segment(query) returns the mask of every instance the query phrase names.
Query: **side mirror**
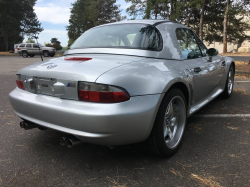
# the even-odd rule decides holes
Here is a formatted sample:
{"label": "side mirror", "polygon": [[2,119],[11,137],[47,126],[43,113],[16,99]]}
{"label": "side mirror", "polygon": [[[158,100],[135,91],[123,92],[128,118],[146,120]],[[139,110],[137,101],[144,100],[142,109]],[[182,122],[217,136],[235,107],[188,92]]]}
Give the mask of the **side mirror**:
{"label": "side mirror", "polygon": [[217,56],[219,53],[217,49],[213,48],[209,48],[207,51],[208,59],[209,62],[212,62],[212,58],[213,56]]}
{"label": "side mirror", "polygon": [[207,51],[207,55],[210,56],[217,56],[219,53],[217,49],[213,48],[209,48]]}

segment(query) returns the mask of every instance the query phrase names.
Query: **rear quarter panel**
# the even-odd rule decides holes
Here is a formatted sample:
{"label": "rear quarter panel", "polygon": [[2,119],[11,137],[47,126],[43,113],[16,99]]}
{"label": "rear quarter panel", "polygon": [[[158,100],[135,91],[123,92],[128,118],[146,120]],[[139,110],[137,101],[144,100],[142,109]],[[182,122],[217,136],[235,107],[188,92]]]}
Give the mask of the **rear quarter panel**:
{"label": "rear quarter panel", "polygon": [[147,95],[154,94],[160,94],[166,92],[174,83],[179,82],[183,82],[188,87],[192,80],[189,75],[187,70],[189,68],[184,61],[178,60],[174,60],[154,59],[148,58],[142,61],[130,63],[116,68],[109,71],[100,76],[96,81],[96,83],[108,84],[113,85],[119,86],[127,90],[130,96]]}

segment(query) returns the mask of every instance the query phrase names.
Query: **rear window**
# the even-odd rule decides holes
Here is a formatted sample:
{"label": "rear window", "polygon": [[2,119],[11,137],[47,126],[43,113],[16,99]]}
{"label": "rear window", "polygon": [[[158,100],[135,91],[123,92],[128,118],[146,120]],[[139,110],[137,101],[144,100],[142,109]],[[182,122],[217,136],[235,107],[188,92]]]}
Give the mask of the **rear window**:
{"label": "rear window", "polygon": [[25,44],[20,44],[19,47],[25,47]]}
{"label": "rear window", "polygon": [[162,49],[162,39],[160,34],[158,30],[154,26],[141,24],[121,24],[119,25],[115,25],[103,26],[91,29],[87,31],[78,39],[70,46],[70,49],[81,48],[120,48],[135,49],[139,49],[159,51]]}

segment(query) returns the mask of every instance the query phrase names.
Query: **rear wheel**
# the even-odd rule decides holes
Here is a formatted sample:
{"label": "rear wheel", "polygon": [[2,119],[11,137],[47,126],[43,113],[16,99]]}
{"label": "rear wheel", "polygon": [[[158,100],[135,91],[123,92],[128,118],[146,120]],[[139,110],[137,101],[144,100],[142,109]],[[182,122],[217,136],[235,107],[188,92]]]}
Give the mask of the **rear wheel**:
{"label": "rear wheel", "polygon": [[171,156],[176,153],[180,146],[181,141],[183,136],[186,123],[186,102],[185,97],[182,92],[178,89],[172,89],[167,92],[162,102],[160,107],[151,133],[149,137],[143,144],[143,146],[147,151],[160,156],[167,157]]}
{"label": "rear wheel", "polygon": [[224,91],[222,94],[223,98],[227,99],[230,98],[233,92],[234,81],[234,77],[235,71],[233,65],[231,65],[229,69],[229,70],[226,83]]}
{"label": "rear wheel", "polygon": [[36,55],[30,55],[30,57],[34,57]]}
{"label": "rear wheel", "polygon": [[54,57],[55,54],[50,54],[50,57]]}
{"label": "rear wheel", "polygon": [[44,51],[43,54],[44,57],[49,57],[49,52],[48,51]]}
{"label": "rear wheel", "polygon": [[26,58],[28,57],[28,55],[27,51],[23,51],[22,54],[23,57]]}

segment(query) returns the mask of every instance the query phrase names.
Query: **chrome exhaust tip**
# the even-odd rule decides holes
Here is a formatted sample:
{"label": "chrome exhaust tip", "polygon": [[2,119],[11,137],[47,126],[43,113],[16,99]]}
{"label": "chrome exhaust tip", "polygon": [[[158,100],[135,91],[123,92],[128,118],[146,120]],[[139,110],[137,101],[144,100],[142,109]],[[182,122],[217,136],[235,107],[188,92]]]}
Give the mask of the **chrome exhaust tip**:
{"label": "chrome exhaust tip", "polygon": [[26,130],[37,128],[37,125],[33,123],[27,121],[24,121],[20,122],[20,127]]}
{"label": "chrome exhaust tip", "polygon": [[69,138],[65,137],[61,137],[60,141],[60,145],[63,146],[67,145],[66,144],[66,140]]}
{"label": "chrome exhaust tip", "polygon": [[72,148],[74,146],[78,145],[82,143],[82,141],[76,138],[70,138],[72,139],[67,139],[66,141],[66,145],[68,148]]}

